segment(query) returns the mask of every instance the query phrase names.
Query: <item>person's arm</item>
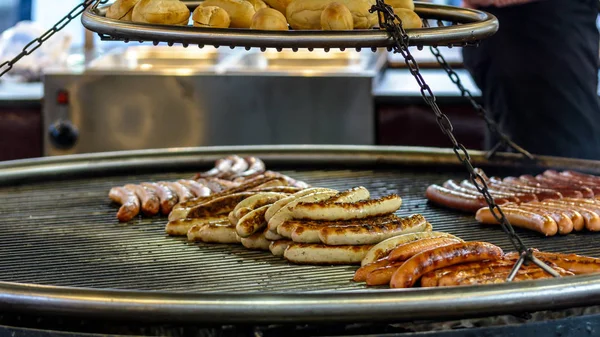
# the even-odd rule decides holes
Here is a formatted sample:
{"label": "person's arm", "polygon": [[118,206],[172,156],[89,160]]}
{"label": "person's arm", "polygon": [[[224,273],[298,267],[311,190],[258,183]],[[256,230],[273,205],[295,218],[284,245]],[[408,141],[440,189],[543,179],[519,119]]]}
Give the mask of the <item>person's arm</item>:
{"label": "person's arm", "polygon": [[[463,7],[470,8],[486,7],[488,6],[503,7],[528,3],[532,2],[540,0],[463,0]],[[569,1],[571,0],[566,0]]]}

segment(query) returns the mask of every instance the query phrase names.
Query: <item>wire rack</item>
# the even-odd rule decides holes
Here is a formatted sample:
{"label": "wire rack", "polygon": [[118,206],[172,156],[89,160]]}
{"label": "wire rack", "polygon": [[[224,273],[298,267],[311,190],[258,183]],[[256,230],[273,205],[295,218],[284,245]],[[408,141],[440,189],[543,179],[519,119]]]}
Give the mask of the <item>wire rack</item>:
{"label": "wire rack", "polygon": [[[102,40],[133,42],[145,42],[175,44],[180,44],[184,46],[195,45],[202,47],[206,45],[231,47],[260,48],[264,50],[268,48],[297,50],[301,49],[363,49],[392,48],[394,41],[385,30],[375,29],[344,31],[321,31],[311,30],[269,31],[246,29],[223,29],[186,26],[156,25],[128,22],[105,18],[106,6],[90,6],[83,14],[82,23],[86,28],[99,34]],[[471,45],[494,34],[498,29],[498,20],[491,14],[481,11],[434,4],[415,2],[415,11],[424,21],[423,28],[408,30],[410,45],[420,47],[427,46],[460,46]],[[186,3],[192,12],[200,3],[192,1]]]}

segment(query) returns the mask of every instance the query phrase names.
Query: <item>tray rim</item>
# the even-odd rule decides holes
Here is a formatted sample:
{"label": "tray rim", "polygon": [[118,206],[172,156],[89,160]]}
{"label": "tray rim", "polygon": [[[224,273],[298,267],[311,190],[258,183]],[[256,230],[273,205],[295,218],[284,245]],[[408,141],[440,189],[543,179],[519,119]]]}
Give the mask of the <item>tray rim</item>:
{"label": "tray rim", "polygon": [[[186,26],[156,25],[126,22],[110,19],[96,13],[97,9],[90,7],[84,11],[81,21],[84,27],[99,34],[130,41],[150,41],[201,45],[230,46],[265,48],[374,48],[391,47],[393,43],[386,32],[381,30],[337,31],[259,31],[247,29],[221,29]],[[431,28],[412,29],[406,31],[410,38],[410,44],[415,46],[436,45],[462,45],[472,43],[491,36],[497,32],[499,25],[497,18],[492,14],[478,10],[426,3],[415,2],[415,10],[419,13],[439,13],[443,16],[450,17],[454,15],[472,21],[465,24]],[[187,3],[190,8],[194,8],[200,0]]]}
{"label": "tray rim", "polygon": [[[158,322],[221,323],[300,323],[378,321],[400,321],[426,319],[466,317],[553,309],[600,304],[600,275],[584,275],[566,278],[493,285],[450,288],[395,290],[328,291],[305,293],[276,292],[254,293],[192,293],[120,290],[64,287],[4,282],[0,282],[0,312],[4,310],[45,314],[62,314],[89,317],[117,319],[127,317],[137,320]],[[168,163],[199,165],[207,165],[217,158],[229,154],[259,155],[268,163],[300,163],[371,164],[384,163],[388,165],[418,164],[460,165],[451,149],[410,147],[281,145],[283,146],[238,146],[127,151],[31,159],[0,163],[0,182],[9,183],[22,182],[40,174],[50,178],[88,171],[94,173],[111,169],[164,168]],[[538,168],[577,168],[600,173],[600,161],[595,161],[553,157],[539,157]],[[487,160],[483,151],[471,151],[474,164],[491,164],[510,167],[525,167],[514,154],[501,153],[496,161]]]}

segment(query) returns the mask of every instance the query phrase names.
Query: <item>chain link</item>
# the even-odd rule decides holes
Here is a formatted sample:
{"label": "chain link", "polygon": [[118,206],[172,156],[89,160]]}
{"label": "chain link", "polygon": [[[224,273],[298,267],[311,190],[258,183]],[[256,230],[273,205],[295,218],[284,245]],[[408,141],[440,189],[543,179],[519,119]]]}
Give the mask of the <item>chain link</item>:
{"label": "chain link", "polygon": [[[417,62],[409,50],[409,37],[402,25],[400,18],[394,14],[393,9],[382,0],[376,0],[376,4],[371,8],[371,12],[378,11],[380,27],[387,30],[394,41],[393,51],[401,54],[404,58],[409,70],[419,85],[423,98],[435,113],[437,122],[441,130],[451,141],[453,150],[459,160],[465,167],[469,173],[469,178],[484,198],[494,218],[498,221],[514,247],[520,253],[520,257],[509,276],[508,281],[512,281],[518,270],[524,262],[532,261],[554,276],[559,276],[556,272],[538,260],[533,257],[532,250],[527,248],[521,239],[516,233],[500,207],[496,203],[490,193],[485,179],[472,165],[470,156],[464,146],[457,141],[453,134],[453,127],[448,117],[440,109],[436,102],[434,94],[421,75]],[[464,96],[472,98],[471,94],[461,84],[457,74],[448,67],[452,71],[448,74],[458,86],[459,84]],[[473,100],[471,102],[478,111],[485,112],[478,103]],[[489,119],[491,128],[499,132],[495,124]],[[437,49],[438,55],[442,56]]]}
{"label": "chain link", "polygon": [[[506,147],[510,147],[525,157],[530,160],[534,160],[534,157],[526,150],[512,141],[506,134],[502,132],[496,122],[490,118],[486,111],[474,98],[471,92],[464,87],[458,75],[447,62],[437,46],[430,46],[430,51],[435,57],[437,61],[442,67],[448,75],[451,81],[456,85],[460,92],[462,97],[465,97],[470,103],[476,112],[485,122],[489,131],[498,139],[500,143]],[[494,147],[496,148],[491,152],[494,153],[500,147]]]}
{"label": "chain link", "polygon": [[80,15],[93,3],[105,3],[109,0],[86,0],[73,8],[67,15],[57,22],[54,26],[39,37],[33,40],[25,46],[21,52],[12,59],[4,62],[0,66],[0,77],[1,77],[13,68],[14,65],[24,57],[29,55],[41,47],[44,42],[45,42],[58,32],[68,25],[71,21],[75,19]]}

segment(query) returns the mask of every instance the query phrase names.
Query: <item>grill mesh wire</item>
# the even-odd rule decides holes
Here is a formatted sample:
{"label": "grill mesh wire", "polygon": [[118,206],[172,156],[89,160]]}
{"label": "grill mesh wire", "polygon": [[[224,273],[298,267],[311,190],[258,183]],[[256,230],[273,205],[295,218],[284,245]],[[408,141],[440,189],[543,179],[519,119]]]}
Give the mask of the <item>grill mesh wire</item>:
{"label": "grill mesh wire", "polygon": [[[355,267],[345,266],[329,267],[292,265],[265,252],[249,251],[240,246],[188,243],[182,238],[167,237],[164,233],[165,217],[137,218],[126,224],[119,223],[115,217],[117,206],[111,204],[106,195],[110,187],[133,182],[167,180],[190,176],[189,172],[164,174],[91,178],[5,187],[0,187],[0,281],[79,287],[196,292],[246,292],[269,291],[283,292],[344,291],[364,289],[364,285],[351,282]],[[467,240],[480,240],[494,243],[507,250],[512,249],[508,240],[499,227],[477,225],[472,214],[463,214],[429,205],[422,194],[430,183],[441,183],[447,178],[464,179],[464,172],[439,172],[421,169],[387,170],[348,170],[303,170],[282,172],[316,186],[335,188],[341,190],[360,185],[367,187],[374,197],[392,193],[401,195],[404,202],[398,214],[404,216],[421,212],[433,225],[435,230],[449,232]],[[526,244],[543,250],[583,254],[600,257],[600,236],[592,233],[582,233],[546,238],[534,233],[517,229]]]}

